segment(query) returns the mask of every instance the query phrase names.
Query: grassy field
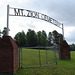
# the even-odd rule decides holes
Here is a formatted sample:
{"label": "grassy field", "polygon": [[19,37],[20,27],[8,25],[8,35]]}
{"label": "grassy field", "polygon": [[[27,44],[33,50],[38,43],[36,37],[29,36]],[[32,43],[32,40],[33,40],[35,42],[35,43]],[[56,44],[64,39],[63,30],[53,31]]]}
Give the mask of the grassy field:
{"label": "grassy field", "polygon": [[[22,49],[22,52],[23,56],[22,54],[23,60],[22,58],[23,62],[23,67],[32,66],[40,65],[39,62],[39,50],[37,49]],[[54,51],[48,50],[47,51],[47,60],[46,58],[46,50],[40,50],[40,61],[41,59],[40,63],[41,61],[41,65],[46,65],[46,63],[47,63],[51,61],[55,60],[55,55]],[[45,61],[49,61],[47,62]]]}
{"label": "grassy field", "polygon": [[[26,68],[26,69],[18,69],[17,72],[15,73],[15,75],[75,75],[75,52],[74,51],[71,51],[71,60],[58,60],[57,65],[50,65],[50,66],[46,66],[46,67]],[[35,51],[34,52],[32,52],[33,50],[30,51],[30,50],[23,50],[23,64],[25,66],[29,65],[30,64],[31,67],[33,64],[36,65],[35,62],[38,64],[37,62],[39,62],[37,59],[39,59],[39,57],[38,57],[38,50],[36,50],[37,51],[37,53],[35,54]],[[40,52],[41,53],[41,62],[42,62],[42,64],[45,64],[46,62],[45,62],[46,60],[44,60],[46,58],[45,51],[44,50]],[[33,63],[30,61],[30,58],[34,63]],[[35,59],[35,57],[37,58],[36,61],[34,60]],[[50,52],[50,53],[48,52],[48,55],[52,52]],[[58,57],[58,53],[57,53],[57,57]],[[26,64],[25,61],[27,62]],[[48,56],[49,58],[50,56]],[[27,54],[27,53],[29,53]],[[35,56],[34,55],[35,54]],[[32,56],[33,55],[33,57]],[[24,57],[24,56],[26,56]],[[25,58],[25,57],[27,57]],[[25,52],[24,51],[25,51]],[[27,51],[27,52],[26,51]],[[28,52],[29,51],[29,52]],[[34,57],[34,58],[33,57]],[[37,62],[36,62],[37,61]],[[43,62],[44,62],[44,63]],[[27,64],[28,63],[28,64]]]}

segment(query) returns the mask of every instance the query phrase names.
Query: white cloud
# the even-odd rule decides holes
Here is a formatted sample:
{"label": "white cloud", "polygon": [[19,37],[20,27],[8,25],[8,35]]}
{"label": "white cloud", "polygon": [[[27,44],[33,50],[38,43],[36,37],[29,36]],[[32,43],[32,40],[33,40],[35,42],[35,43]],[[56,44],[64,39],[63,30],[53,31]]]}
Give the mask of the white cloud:
{"label": "white cloud", "polygon": [[75,27],[65,27],[64,29],[65,37],[70,37],[71,36],[71,32],[72,34],[75,30]]}
{"label": "white cloud", "polygon": [[64,34],[65,32],[65,37],[67,38],[65,38],[69,43],[70,44],[75,43],[75,27],[67,27],[66,26],[65,30]]}

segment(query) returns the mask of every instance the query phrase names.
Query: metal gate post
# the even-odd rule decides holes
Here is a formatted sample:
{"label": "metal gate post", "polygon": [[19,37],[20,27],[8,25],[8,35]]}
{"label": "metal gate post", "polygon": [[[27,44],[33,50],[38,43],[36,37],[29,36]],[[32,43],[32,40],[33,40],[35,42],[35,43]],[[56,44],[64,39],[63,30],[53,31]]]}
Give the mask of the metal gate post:
{"label": "metal gate post", "polygon": [[64,41],[64,28],[62,23],[62,29],[63,39]]}
{"label": "metal gate post", "polygon": [[46,64],[48,64],[48,60],[47,53],[47,47],[46,49]]}
{"label": "metal gate post", "polygon": [[21,49],[21,70],[23,67],[22,56],[22,46]]}
{"label": "metal gate post", "polygon": [[53,48],[53,57],[55,61],[55,45]]}
{"label": "metal gate post", "polygon": [[19,48],[19,70],[20,68],[20,46]]}
{"label": "metal gate post", "polygon": [[7,31],[6,36],[8,36],[9,32],[9,5],[7,5],[7,28],[6,33]]}
{"label": "metal gate post", "polygon": [[55,50],[55,57],[56,63],[57,65],[57,60],[56,51],[56,47],[54,48]]}
{"label": "metal gate post", "polygon": [[61,56],[60,45],[59,48],[59,60],[61,60]]}
{"label": "metal gate post", "polygon": [[39,49],[39,63],[41,67],[41,63],[40,52],[40,46]]}

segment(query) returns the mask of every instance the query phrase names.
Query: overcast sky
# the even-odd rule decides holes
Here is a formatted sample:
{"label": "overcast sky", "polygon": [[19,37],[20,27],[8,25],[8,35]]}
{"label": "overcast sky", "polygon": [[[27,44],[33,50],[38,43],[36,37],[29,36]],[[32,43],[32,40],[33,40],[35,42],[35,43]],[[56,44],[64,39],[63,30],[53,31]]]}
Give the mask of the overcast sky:
{"label": "overcast sky", "polygon": [[[75,43],[75,34],[74,36],[75,32],[75,1],[73,0],[0,0],[0,30],[1,30],[5,27],[7,26],[7,5],[9,4],[10,7],[19,8],[27,9],[42,13],[47,15],[53,18],[61,23],[63,23],[64,27],[64,36],[66,41],[70,44]],[[41,30],[45,30],[47,33],[48,35],[48,32],[55,30],[56,30],[60,33],[62,33],[62,30],[54,25],[47,22],[36,19],[24,17],[17,17],[13,16],[12,18],[10,15],[9,20],[9,26],[10,30],[9,35],[13,37],[14,37],[16,33],[21,31],[24,30],[25,32],[26,33],[29,28],[32,29],[34,29],[36,32],[40,30],[43,31]]]}

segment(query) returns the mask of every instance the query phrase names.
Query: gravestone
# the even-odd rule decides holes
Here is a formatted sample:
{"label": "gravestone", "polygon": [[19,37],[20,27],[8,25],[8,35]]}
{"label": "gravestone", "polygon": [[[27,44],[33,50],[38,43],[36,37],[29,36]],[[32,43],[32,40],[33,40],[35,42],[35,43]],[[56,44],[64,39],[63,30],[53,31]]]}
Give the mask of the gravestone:
{"label": "gravestone", "polygon": [[16,44],[13,39],[9,36],[5,36],[1,39],[0,40],[0,75],[13,75],[14,71],[15,73],[18,68],[18,48]]}
{"label": "gravestone", "polygon": [[71,59],[70,54],[70,47],[66,41],[64,39],[60,44],[60,59],[67,60]]}

